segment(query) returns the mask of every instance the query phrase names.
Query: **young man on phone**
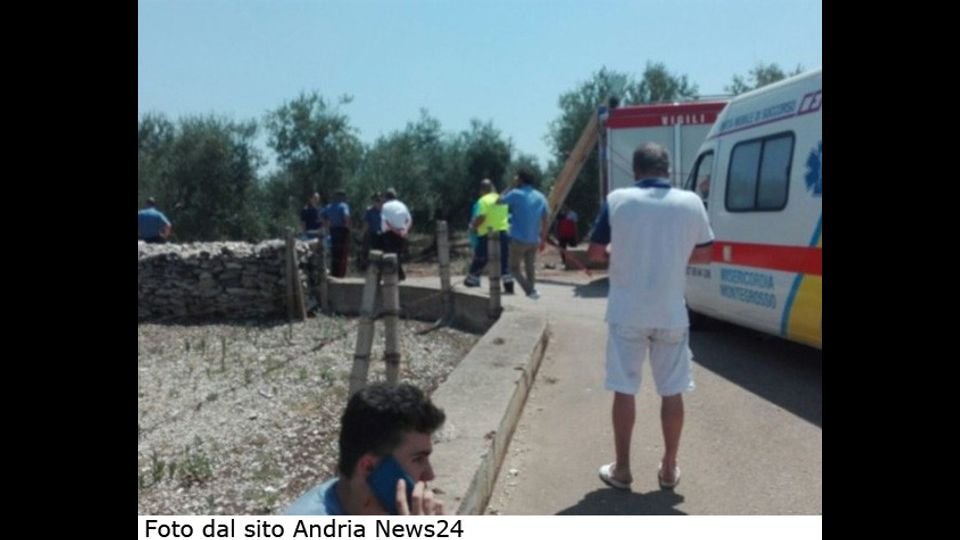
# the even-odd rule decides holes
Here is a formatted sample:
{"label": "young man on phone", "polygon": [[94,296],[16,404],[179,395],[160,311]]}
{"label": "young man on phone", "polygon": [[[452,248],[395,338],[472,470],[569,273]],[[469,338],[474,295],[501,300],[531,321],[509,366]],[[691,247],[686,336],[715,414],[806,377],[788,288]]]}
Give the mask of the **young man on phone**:
{"label": "young man on phone", "polygon": [[436,478],[429,459],[432,449],[432,435],[445,421],[445,413],[430,402],[421,390],[409,384],[377,384],[366,387],[352,396],[342,417],[339,444],[338,476],[308,491],[287,508],[285,515],[381,515],[394,513],[401,515],[443,515],[443,503],[434,498],[426,483]]}

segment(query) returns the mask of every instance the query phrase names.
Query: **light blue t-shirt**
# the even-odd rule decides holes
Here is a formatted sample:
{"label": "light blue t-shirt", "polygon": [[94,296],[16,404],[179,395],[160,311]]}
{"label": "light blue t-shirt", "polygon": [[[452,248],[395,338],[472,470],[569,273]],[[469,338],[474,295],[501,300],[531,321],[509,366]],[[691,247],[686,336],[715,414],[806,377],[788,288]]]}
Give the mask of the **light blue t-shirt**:
{"label": "light blue t-shirt", "polygon": [[295,501],[284,511],[283,515],[345,515],[345,514],[336,492],[336,485],[340,478],[333,478],[311,489]]}
{"label": "light blue t-shirt", "polygon": [[527,184],[510,191],[501,197],[501,201],[509,206],[511,222],[510,227],[510,235],[512,239],[529,244],[539,244],[541,239],[541,218],[548,216],[548,204],[544,194]]}
{"label": "light blue t-shirt", "polygon": [[166,216],[161,212],[151,207],[138,211],[138,231],[140,239],[149,239],[159,237],[161,232],[165,225],[169,225],[170,223]]}

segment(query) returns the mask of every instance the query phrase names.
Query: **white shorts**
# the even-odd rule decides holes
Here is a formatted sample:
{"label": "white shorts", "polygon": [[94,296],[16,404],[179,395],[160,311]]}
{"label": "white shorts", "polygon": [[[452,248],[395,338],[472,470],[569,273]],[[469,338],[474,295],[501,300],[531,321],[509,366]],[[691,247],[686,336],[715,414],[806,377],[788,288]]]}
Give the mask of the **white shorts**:
{"label": "white shorts", "polygon": [[638,392],[642,380],[641,369],[649,353],[651,367],[658,394],[662,396],[670,396],[693,390],[695,386],[692,378],[691,369],[692,353],[688,344],[689,333],[687,328],[673,329],[639,328],[610,323],[608,327],[605,388],[620,393],[634,395]]}

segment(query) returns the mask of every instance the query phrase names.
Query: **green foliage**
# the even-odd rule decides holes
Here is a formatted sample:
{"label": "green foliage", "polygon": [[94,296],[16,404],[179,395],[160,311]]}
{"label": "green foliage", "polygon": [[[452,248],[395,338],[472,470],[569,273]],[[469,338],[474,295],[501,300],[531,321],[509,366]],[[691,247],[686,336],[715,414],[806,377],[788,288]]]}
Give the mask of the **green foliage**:
{"label": "green foliage", "polygon": [[348,192],[365,208],[371,194],[393,187],[397,192],[398,198],[406,204],[413,215],[415,227],[423,227],[431,219],[437,204],[437,194],[431,188],[444,180],[443,158],[447,143],[438,120],[429,116],[426,110],[421,110],[419,121],[408,123],[403,131],[396,131],[379,138],[367,152],[362,167]]}
{"label": "green foliage", "polygon": [[466,226],[472,205],[477,196],[480,179],[490,178],[502,187],[512,151],[512,145],[491,122],[471,121],[470,128],[456,135],[443,132],[440,122],[421,109],[419,121],[408,123],[405,129],[379,138],[366,153],[362,166],[348,190],[351,200],[362,201],[364,208],[370,194],[391,187],[396,189],[399,197],[409,207],[414,218],[414,226],[422,231],[431,231],[434,219],[445,219],[454,227]]}
{"label": "green foliage", "polygon": [[460,169],[458,173],[459,180],[450,181],[444,186],[443,215],[454,227],[466,226],[474,203],[479,194],[479,184],[484,179],[490,179],[501,192],[512,179],[505,176],[511,161],[512,141],[504,139],[500,131],[489,121],[485,123],[472,118],[470,128],[461,132],[457,137],[456,154],[459,158]]}
{"label": "green foliage", "polygon": [[348,104],[352,98],[345,96],[340,98],[337,106],[330,106],[317,92],[303,94],[266,115],[265,126],[269,134],[268,145],[276,152],[277,162],[285,173],[282,177],[290,194],[302,205],[313,192],[319,192],[325,202],[330,201],[334,190],[344,187],[357,169],[362,159],[363,147],[356,134],[356,129],[350,125],[348,116],[340,110],[339,106]]}
{"label": "green foliage", "polygon": [[171,201],[167,200],[158,191],[162,179],[167,173],[167,168],[170,163],[170,153],[175,137],[175,127],[164,115],[152,113],[144,116],[138,124],[138,206],[143,204],[146,198],[153,196],[157,198],[158,204],[164,208],[169,207]]}
{"label": "green foliage", "polygon": [[242,239],[255,239],[263,236],[262,225],[256,210],[259,193],[256,171],[263,159],[252,143],[258,129],[254,121],[240,123],[214,116],[181,118],[176,126],[161,115],[147,115],[138,124],[138,204],[150,196],[156,197],[159,209],[169,217],[173,224],[173,240],[180,241]]}
{"label": "green foliage", "polygon": [[195,447],[186,446],[177,471],[177,478],[181,486],[188,487],[199,484],[204,484],[212,478],[213,474],[213,460],[209,454],[205,451],[199,443],[195,443]]}
{"label": "green foliage", "polygon": [[[445,132],[440,122],[425,110],[402,129],[380,137],[370,146],[363,145],[343,108],[352,101],[347,95],[331,103],[316,92],[303,93],[266,114],[262,121],[268,147],[275,153],[276,168],[268,173],[260,172],[265,161],[254,144],[260,126],[256,121],[238,122],[212,115],[181,118],[175,123],[158,113],[145,114],[138,122],[138,208],[152,195],[173,224],[173,241],[249,240],[282,237],[287,227],[300,229],[299,214],[309,196],[318,190],[326,204],[336,189],[345,188],[357,223],[372,194],[393,186],[414,215],[414,229],[430,233],[435,219],[446,219],[454,229],[466,226],[482,178],[490,178],[501,191],[509,184],[520,166],[533,171],[539,188],[547,194],[593,112],[615,95],[623,105],[696,99],[698,89],[685,76],[671,73],[663,63],[648,62],[640,78],[603,67],[557,99],[561,114],[550,124],[546,138],[552,148],[553,159],[544,169],[532,155],[519,153],[492,121],[471,120],[469,127],[457,133]],[[581,215],[581,230],[588,228],[599,208],[597,152],[591,152],[566,202]],[[747,78],[736,76],[728,90],[736,94],[787,77],[776,64],[758,64]]]}
{"label": "green foliage", "polygon": [[[516,175],[517,171],[521,168],[525,168],[533,174],[534,178],[533,186],[547,194],[550,188],[546,184],[547,177],[539,163],[538,159],[534,156],[530,154],[518,153],[514,159],[508,166],[504,178],[504,184],[509,184]],[[504,185],[497,186],[502,190]]]}
{"label": "green foliage", "polygon": [[642,79],[637,86],[636,92],[627,103],[632,104],[669,102],[695,99],[698,94],[698,87],[689,83],[686,75],[672,75],[663,63],[652,63],[648,62],[644,71]]}
{"label": "green foliage", "polygon": [[300,231],[299,213],[306,201],[295,196],[292,192],[293,181],[291,176],[287,171],[279,170],[269,175],[261,187],[260,215],[265,224],[265,233],[267,238],[283,238],[287,227]]}
{"label": "green foliage", "polygon": [[778,81],[788,77],[802,73],[803,69],[799,64],[791,73],[785,73],[776,63],[766,64],[760,62],[751,70],[746,78],[739,75],[734,75],[732,81],[731,85],[725,87],[726,91],[734,95],[738,95]]}

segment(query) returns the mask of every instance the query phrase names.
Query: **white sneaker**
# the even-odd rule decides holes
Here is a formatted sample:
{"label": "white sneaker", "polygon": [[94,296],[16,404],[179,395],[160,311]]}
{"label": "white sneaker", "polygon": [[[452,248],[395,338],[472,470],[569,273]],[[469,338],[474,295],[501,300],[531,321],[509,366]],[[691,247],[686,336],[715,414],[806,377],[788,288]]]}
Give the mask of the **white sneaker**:
{"label": "white sneaker", "polygon": [[537,290],[533,290],[526,296],[529,298],[534,300],[538,300],[540,298],[540,294]]}

